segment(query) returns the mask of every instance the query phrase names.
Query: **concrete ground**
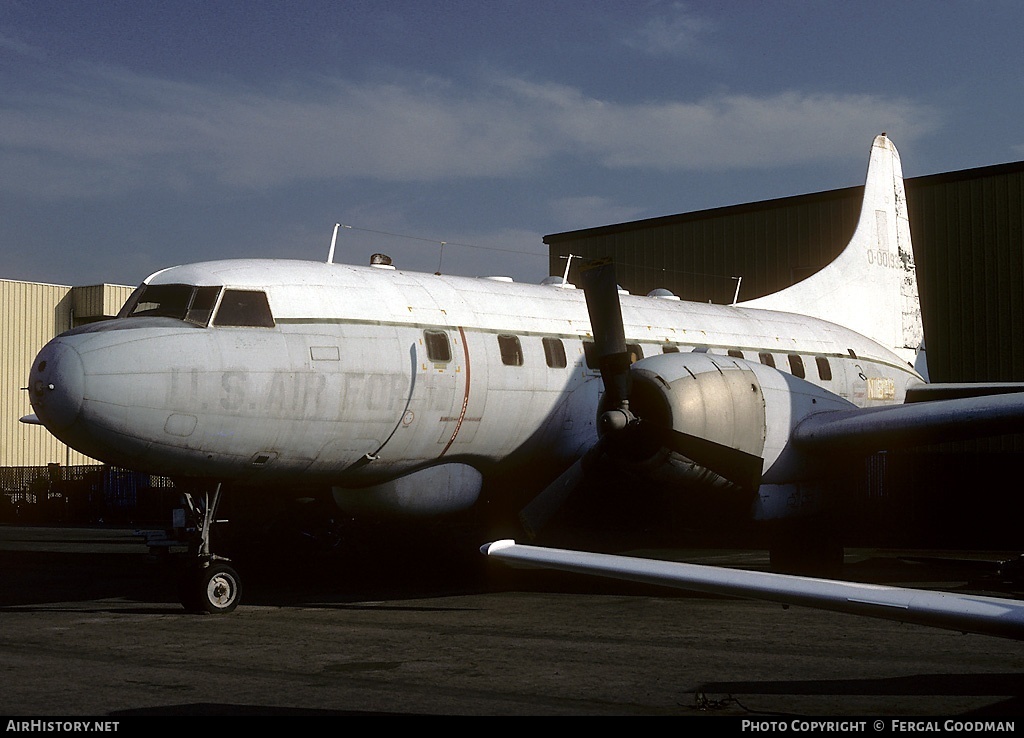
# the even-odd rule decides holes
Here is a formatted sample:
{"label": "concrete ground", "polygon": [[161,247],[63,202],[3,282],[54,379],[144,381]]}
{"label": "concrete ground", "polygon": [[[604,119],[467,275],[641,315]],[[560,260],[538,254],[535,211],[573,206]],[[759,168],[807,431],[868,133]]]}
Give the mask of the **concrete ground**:
{"label": "concrete ground", "polygon": [[[549,572],[514,571],[482,558],[459,562],[414,551],[385,556],[373,551],[359,557],[308,556],[264,568],[238,566],[245,580],[244,604],[228,616],[189,616],[177,602],[168,565],[152,562],[141,539],[122,528],[25,528],[0,526],[0,716],[302,715],[407,714],[419,715],[938,716],[944,717],[1024,714],[1024,643],[806,609],[694,595]],[[906,562],[884,551],[848,551],[845,576],[862,580],[950,589],[966,587],[966,571],[947,564]],[[764,551],[672,551],[673,558],[762,569]]]}

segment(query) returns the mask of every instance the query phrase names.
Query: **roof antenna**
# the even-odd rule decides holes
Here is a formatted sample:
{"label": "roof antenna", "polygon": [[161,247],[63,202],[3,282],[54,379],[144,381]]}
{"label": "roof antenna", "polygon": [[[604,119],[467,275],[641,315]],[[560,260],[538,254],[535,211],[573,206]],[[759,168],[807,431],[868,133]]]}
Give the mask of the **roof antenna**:
{"label": "roof antenna", "polygon": [[443,255],[444,247],[446,244],[446,242],[441,240],[440,245],[439,261],[437,269],[435,273],[436,276],[440,276],[442,272],[441,271],[441,267],[443,259]]}
{"label": "roof antenna", "polygon": [[339,228],[343,227],[351,230],[351,226],[336,223],[334,227],[330,248],[326,263],[330,264],[334,262],[335,249]]}
{"label": "roof antenna", "polygon": [[570,253],[559,258],[565,258],[567,262],[562,279],[563,286],[568,284],[568,276],[570,268],[571,262],[575,255]]}
{"label": "roof antenna", "polygon": [[326,263],[333,263],[334,256],[337,237],[338,231],[340,227],[340,224],[336,223],[334,227],[332,238]]}

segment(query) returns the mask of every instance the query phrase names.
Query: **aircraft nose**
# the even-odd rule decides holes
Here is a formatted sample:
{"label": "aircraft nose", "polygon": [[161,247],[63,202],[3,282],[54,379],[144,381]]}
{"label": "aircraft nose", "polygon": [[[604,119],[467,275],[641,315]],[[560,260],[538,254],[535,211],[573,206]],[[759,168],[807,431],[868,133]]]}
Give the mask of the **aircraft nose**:
{"label": "aircraft nose", "polygon": [[78,417],[82,406],[84,394],[84,369],[81,357],[74,347],[58,337],[46,345],[35,359],[29,377],[30,402],[35,413],[45,427],[53,431],[59,431],[70,427]]}

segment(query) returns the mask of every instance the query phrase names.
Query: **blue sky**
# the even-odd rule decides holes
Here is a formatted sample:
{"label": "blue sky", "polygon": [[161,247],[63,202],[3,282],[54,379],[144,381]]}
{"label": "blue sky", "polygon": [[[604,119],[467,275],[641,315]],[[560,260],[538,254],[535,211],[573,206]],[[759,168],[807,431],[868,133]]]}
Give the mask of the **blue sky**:
{"label": "blue sky", "polygon": [[873,135],[885,130],[900,149],[906,177],[1024,160],[1024,4],[1013,2],[747,2],[389,1],[197,2],[0,0],[0,278],[82,285],[104,282],[133,284],[162,267],[201,260],[250,256],[325,260],[335,222],[343,224],[335,260],[363,264],[374,251],[388,252],[403,268],[470,275],[503,274],[534,282],[548,275],[544,234],[861,184]]}

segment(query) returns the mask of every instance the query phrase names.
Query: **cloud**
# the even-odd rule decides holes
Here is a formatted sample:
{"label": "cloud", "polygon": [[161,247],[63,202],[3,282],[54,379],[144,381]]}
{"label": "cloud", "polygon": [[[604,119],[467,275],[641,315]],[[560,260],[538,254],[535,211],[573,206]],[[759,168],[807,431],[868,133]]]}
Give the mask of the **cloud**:
{"label": "cloud", "polygon": [[710,48],[705,41],[705,36],[715,28],[715,23],[705,16],[699,14],[683,3],[673,3],[668,9],[647,19],[643,24],[623,37],[623,43],[628,47],[653,56],[678,56],[703,57],[709,53]]}
{"label": "cloud", "polygon": [[630,104],[594,98],[573,87],[515,79],[487,80],[471,88],[435,78],[408,79],[402,83],[357,83],[342,79],[320,80],[316,86],[264,89],[221,83],[179,82],[108,68],[81,69],[59,84],[23,86],[0,102],[0,186],[8,191],[51,198],[109,196],[143,187],[188,188],[199,181],[241,190],[266,190],[295,183],[368,179],[391,182],[426,182],[522,176],[567,162],[611,170],[645,168],[667,171],[762,168],[836,158],[838,144],[854,141],[858,154],[864,141],[883,129],[902,140],[914,139],[936,125],[938,114],[915,100],[866,95],[812,94],[793,91],[764,95],[723,94],[692,101],[672,99]]}
{"label": "cloud", "polygon": [[548,112],[549,124],[559,130],[567,146],[576,148],[578,156],[594,157],[608,169],[647,168],[662,171],[757,169],[832,159],[847,142],[853,141],[859,153],[864,142],[884,129],[909,142],[936,127],[940,114],[925,104],[906,99],[858,94],[817,94],[792,91],[763,96],[724,94],[689,102],[669,100],[635,104],[623,104],[586,98],[580,91],[560,85],[540,85],[514,81],[517,94],[538,101]]}
{"label": "cloud", "polygon": [[16,57],[22,57],[37,61],[45,59],[46,55],[43,50],[24,42],[19,39],[0,33],[0,54],[9,54]]}
{"label": "cloud", "polygon": [[550,145],[536,141],[536,130],[511,99],[457,93],[442,83],[362,85],[340,80],[328,81],[314,94],[308,89],[266,91],[175,82],[114,70],[93,70],[65,86],[42,93],[25,92],[0,104],[0,165],[4,181],[41,195],[67,195],[77,191],[111,193],[138,186],[140,176],[177,187],[193,178],[208,178],[232,187],[262,189],[298,181],[367,177],[388,181],[421,181],[516,174],[549,156]]}

